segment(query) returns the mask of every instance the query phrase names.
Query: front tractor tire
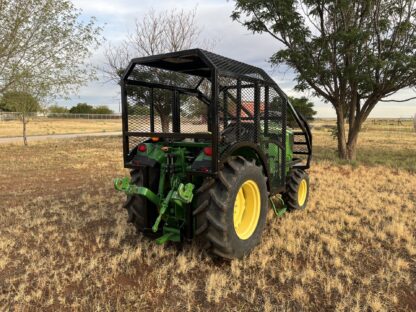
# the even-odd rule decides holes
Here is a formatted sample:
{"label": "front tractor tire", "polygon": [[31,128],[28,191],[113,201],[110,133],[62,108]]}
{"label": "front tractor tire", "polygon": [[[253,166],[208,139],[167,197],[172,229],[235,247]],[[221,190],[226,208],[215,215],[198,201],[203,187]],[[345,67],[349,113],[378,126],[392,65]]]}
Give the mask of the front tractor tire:
{"label": "front tractor tire", "polygon": [[260,241],[263,230],[265,226],[268,207],[268,193],[265,175],[261,166],[257,166],[255,161],[250,162],[240,156],[230,158],[226,161],[216,180],[208,178],[196,192],[196,203],[194,212],[195,222],[195,235],[198,242],[210,253],[226,259],[241,258],[248,254]]}
{"label": "front tractor tire", "polygon": [[309,177],[307,173],[303,170],[299,169],[293,169],[289,174],[287,178],[286,192],[282,194],[282,199],[283,199],[289,211],[301,210],[306,208],[308,202],[309,196]]}

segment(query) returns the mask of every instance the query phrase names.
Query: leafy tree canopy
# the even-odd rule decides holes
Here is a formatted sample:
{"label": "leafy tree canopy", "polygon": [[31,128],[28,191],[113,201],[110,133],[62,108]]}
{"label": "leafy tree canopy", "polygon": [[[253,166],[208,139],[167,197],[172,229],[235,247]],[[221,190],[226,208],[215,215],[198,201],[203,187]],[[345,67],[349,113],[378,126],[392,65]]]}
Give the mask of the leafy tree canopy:
{"label": "leafy tree canopy", "polygon": [[1,0],[0,6],[0,94],[13,90],[17,90],[24,80],[25,89],[30,88],[30,93],[39,98],[47,96],[52,97],[60,95],[68,95],[93,77],[95,73],[86,61],[98,44],[101,28],[95,26],[95,22],[93,18],[85,22],[80,19],[81,11],[75,8],[71,1],[67,0]]}
{"label": "leafy tree canopy", "polygon": [[11,91],[6,93],[2,97],[0,101],[0,109],[5,111],[18,112],[24,114],[30,113],[37,112],[41,110],[41,106],[36,98],[27,92]]}
{"label": "leafy tree canopy", "polygon": [[86,103],[78,103],[77,105],[69,109],[69,113],[76,114],[111,114],[114,112],[106,106],[104,105],[96,107],[93,107],[93,106]]}
{"label": "leafy tree canopy", "polygon": [[69,112],[68,108],[62,106],[56,105],[52,105],[48,107],[49,112],[52,113],[67,113]]}
{"label": "leafy tree canopy", "polygon": [[314,104],[305,97],[295,98],[297,97],[289,97],[289,99],[291,103],[296,110],[298,112],[303,115],[306,119],[310,121],[314,119],[314,117],[317,113],[314,109]]}
{"label": "leafy tree canopy", "polygon": [[96,114],[113,114],[113,111],[106,106],[104,105],[100,105],[102,106],[95,107],[93,111]]}
{"label": "leafy tree canopy", "polygon": [[[338,147],[340,157],[354,160],[358,135],[362,125],[378,102],[404,88],[416,86],[416,2],[412,0],[296,0],[237,0],[232,17],[254,32],[264,32],[269,34],[280,43],[282,48],[271,57],[271,62],[276,65],[285,64],[296,70],[297,89],[302,90],[310,89],[334,107],[337,115]],[[348,115],[348,129],[343,123]]]}
{"label": "leafy tree canopy", "polygon": [[70,113],[75,114],[93,114],[94,107],[85,103],[79,103],[75,106],[70,108],[69,111]]}

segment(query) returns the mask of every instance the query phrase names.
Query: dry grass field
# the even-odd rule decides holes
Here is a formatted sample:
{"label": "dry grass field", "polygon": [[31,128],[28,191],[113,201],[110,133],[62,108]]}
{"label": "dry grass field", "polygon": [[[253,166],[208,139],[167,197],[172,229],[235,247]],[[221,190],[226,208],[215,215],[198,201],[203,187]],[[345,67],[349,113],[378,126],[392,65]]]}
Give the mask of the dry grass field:
{"label": "dry grass field", "polygon": [[0,145],[0,152],[0,268],[0,310],[47,311],[65,310],[88,311],[116,310],[148,311],[416,311],[416,134],[406,132],[400,137],[386,137],[384,132],[370,131],[363,133],[358,160],[354,165],[335,161],[334,142],[330,135],[330,127],[315,126],[314,148],[316,156],[310,171],[311,191],[308,210],[286,214],[279,219],[270,212],[261,245],[246,259],[229,262],[211,259],[190,243],[183,246],[172,244],[160,246],[136,233],[131,225],[126,223],[126,212],[121,206],[124,196],[113,191],[112,178],[128,174],[122,167],[120,138],[96,138],[32,143],[26,148],[20,145]]}
{"label": "dry grass field", "polygon": [[[91,133],[104,132],[121,131],[121,119],[115,119],[92,120],[84,119],[61,119],[39,118],[30,120],[27,126],[27,135],[41,135],[60,134],[83,133]],[[18,120],[13,120],[9,121],[0,121],[0,137],[7,137],[22,136],[22,123]]]}

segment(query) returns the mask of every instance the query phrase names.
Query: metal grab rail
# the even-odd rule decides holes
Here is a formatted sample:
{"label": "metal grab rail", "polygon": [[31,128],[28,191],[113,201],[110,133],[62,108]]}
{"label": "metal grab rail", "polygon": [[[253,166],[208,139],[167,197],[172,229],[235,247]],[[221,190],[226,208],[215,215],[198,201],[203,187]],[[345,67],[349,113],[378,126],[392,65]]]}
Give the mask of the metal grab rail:
{"label": "metal grab rail", "polygon": [[295,145],[305,145],[307,146],[307,152],[297,152],[295,151],[292,153],[302,155],[307,155],[307,161],[305,166],[298,166],[304,169],[308,169],[310,166],[310,164],[312,156],[312,135],[309,123],[308,123],[303,115],[296,111],[296,110],[293,106],[289,101],[287,98],[287,106],[290,110],[297,123],[302,131],[303,132],[297,133],[296,132],[293,134],[299,134],[304,136],[305,137],[306,145],[305,143],[305,142],[298,142],[298,144],[294,142]]}

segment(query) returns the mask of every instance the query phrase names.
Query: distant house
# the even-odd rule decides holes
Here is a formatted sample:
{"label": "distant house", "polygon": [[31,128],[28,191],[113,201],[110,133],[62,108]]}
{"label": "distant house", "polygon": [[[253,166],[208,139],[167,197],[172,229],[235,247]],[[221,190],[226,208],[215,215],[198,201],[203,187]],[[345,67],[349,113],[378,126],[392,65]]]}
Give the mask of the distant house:
{"label": "distant house", "polygon": [[[252,101],[242,101],[242,107],[246,109],[253,117],[254,115],[254,102]],[[260,103],[260,113],[263,113],[264,111],[264,103]],[[250,117],[243,109],[241,113],[241,116],[244,117]]]}
{"label": "distant house", "polygon": [[[242,101],[242,104],[241,117],[250,117],[254,116],[254,101]],[[235,114],[236,110],[236,106],[234,105],[228,107],[228,112],[232,117],[236,117]],[[263,113],[264,111],[264,103],[260,103],[260,113]]]}

